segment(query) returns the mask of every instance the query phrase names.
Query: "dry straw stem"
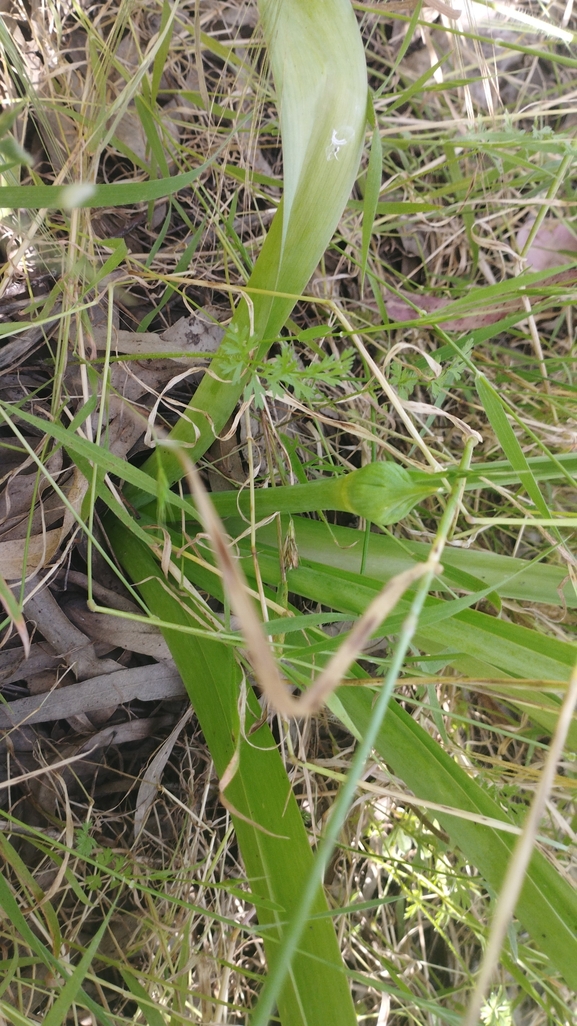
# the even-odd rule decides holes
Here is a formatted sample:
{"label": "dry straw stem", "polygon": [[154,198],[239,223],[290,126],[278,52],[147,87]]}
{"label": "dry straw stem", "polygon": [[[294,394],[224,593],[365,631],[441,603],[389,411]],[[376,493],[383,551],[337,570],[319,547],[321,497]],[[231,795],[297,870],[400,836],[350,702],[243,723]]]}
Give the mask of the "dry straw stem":
{"label": "dry straw stem", "polygon": [[[408,651],[416,631],[426,599],[440,565],[440,559],[457,514],[464,485],[462,481],[456,483],[449,498],[412,601],[391,658],[388,672],[375,701],[370,721],[356,748],[347,778],[340,790],[316,853],[314,863],[304,882],[297,907],[284,934],[276,963],[271,969],[260,995],[252,1021],[252,1026],[266,1026],[305,928],[318,887],[322,883],[333,851],[355,795],[356,787],[377,740],[391,700],[392,695]],[[474,437],[468,437],[461,463],[461,469],[466,470],[469,466],[475,441]]]}
{"label": "dry straw stem", "polygon": [[89,749],[79,755],[69,757],[65,759],[43,766],[36,770],[31,770],[19,776],[0,782],[0,790],[8,789],[21,783],[25,783],[32,779],[42,776],[48,773],[53,773],[60,769],[65,769],[74,763],[87,758],[92,754],[93,749]]}
{"label": "dry straw stem", "polygon": [[66,485],[67,489],[66,493],[60,488],[28,441],[4,409],[0,408],[0,417],[15,435],[30,458],[37,465],[39,472],[51,486],[62,502],[64,513],[62,526],[55,529],[43,529],[41,533],[28,535],[23,539],[8,540],[0,542],[0,559],[4,576],[9,581],[17,581],[23,575],[33,575],[49,564],[60,550],[75,524],[82,523],[79,514],[88,484],[81,472],[75,468],[70,481]]}
{"label": "dry straw stem", "polygon": [[[358,783],[359,792],[376,795],[379,799],[391,798],[400,803],[415,808],[439,812],[444,815],[457,817],[507,833],[521,837],[522,829],[514,824],[465,809],[447,806],[440,803],[416,797],[408,792],[387,786],[380,783],[376,784],[364,780]],[[346,782],[346,774],[317,763],[300,763],[295,759],[296,764],[315,773],[340,782]],[[541,843],[556,847],[555,843],[544,835],[538,835],[536,839]],[[404,685],[407,679],[403,678]]]}
{"label": "dry straw stem", "polygon": [[182,450],[177,449],[181,461],[202,522],[211,542],[221,572],[224,589],[232,609],[239,619],[249,659],[260,687],[272,709],[287,717],[304,716],[318,712],[329,696],[341,683],[347,672],[370,638],[392,611],[403,594],[424,575],[442,573],[442,569],[434,559],[414,566],[392,578],[375,597],[343,643],[311,686],[300,699],[295,699],[288,691],[265,636],[250,596],[251,592],[237,560],[231,552],[231,547],[222,523],[208,496],[198,472]]}
{"label": "dry straw stem", "polygon": [[[386,16],[387,13],[412,13],[419,4],[421,0],[383,0],[382,4],[376,4],[354,3],[355,8],[364,11],[374,11]],[[462,12],[439,0],[426,0],[422,4],[422,8],[428,8],[436,11],[440,14],[452,20],[458,20]]]}
{"label": "dry straw stem", "polygon": [[577,665],[576,661],[567,689],[537,789],[522,832],[514,848],[500,892],[486,950],[484,954],[475,989],[463,1022],[463,1026],[477,1026],[485,994],[490,984],[524,881],[537,838],[540,823],[554,783],[557,766],[561,758],[577,702]]}
{"label": "dry straw stem", "polygon": [[459,418],[443,410],[428,404],[402,401],[392,387],[381,369],[369,352],[360,337],[337,304],[332,301],[328,304],[351,338],[364,362],[374,376],[394,409],[404,424],[416,445],[421,449],[425,457],[435,471],[440,472],[442,468],[425,443],[420,433],[408,415],[408,411],[445,417],[461,429],[465,438],[472,438],[475,444],[483,441],[482,435]]}

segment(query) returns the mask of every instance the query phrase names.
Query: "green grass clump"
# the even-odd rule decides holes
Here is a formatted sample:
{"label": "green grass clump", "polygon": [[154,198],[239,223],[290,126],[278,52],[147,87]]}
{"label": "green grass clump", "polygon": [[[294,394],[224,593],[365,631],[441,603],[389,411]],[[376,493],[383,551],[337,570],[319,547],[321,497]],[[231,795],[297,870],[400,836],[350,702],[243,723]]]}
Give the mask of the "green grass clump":
{"label": "green grass clump", "polygon": [[[5,265],[0,302],[20,298],[3,316],[2,443],[17,481],[24,460],[34,482],[19,525],[0,537],[6,622],[28,646],[27,580],[85,574],[90,608],[162,631],[193,707],[195,736],[188,713],[159,763],[127,761],[106,798],[93,798],[84,742],[67,749],[38,788],[30,759],[8,773],[2,831],[0,1016],[13,1023],[268,1023],[274,1015],[286,1026],[362,1023],[567,1024],[575,1018],[577,901],[572,885],[576,675],[574,558],[575,496],[572,183],[572,34],[560,10],[496,27],[338,0],[263,0],[254,6],[120,2],[91,12],[54,8],[0,19],[4,111],[0,116],[0,197]],[[221,344],[207,351],[202,333],[175,334],[181,319],[200,309],[206,326],[223,324]],[[158,791],[152,816],[132,837],[139,774]],[[28,786],[39,813],[22,815]],[[108,606],[115,587],[122,590],[124,611]]]}

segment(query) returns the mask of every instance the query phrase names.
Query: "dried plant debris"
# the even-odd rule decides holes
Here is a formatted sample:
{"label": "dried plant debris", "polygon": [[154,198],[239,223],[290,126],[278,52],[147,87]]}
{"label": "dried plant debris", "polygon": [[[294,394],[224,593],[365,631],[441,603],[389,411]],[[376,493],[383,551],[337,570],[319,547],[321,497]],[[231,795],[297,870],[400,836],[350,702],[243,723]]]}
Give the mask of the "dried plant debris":
{"label": "dried plant debris", "polygon": [[[169,725],[184,695],[182,683],[158,630],[146,625],[117,619],[109,615],[89,613],[80,595],[59,594],[61,605],[48,586],[36,591],[32,585],[24,606],[30,632],[35,640],[27,660],[20,649],[7,648],[0,655],[0,664],[4,685],[12,685],[0,710],[0,728],[3,733],[2,749],[5,757],[37,748],[48,763],[65,759],[72,753],[79,756],[110,744],[126,743],[154,732],[160,724]],[[66,738],[79,733],[83,739],[71,747]],[[40,734],[32,730],[38,723],[44,725]],[[58,744],[45,749],[48,737]],[[108,653],[118,653],[118,659],[110,658]],[[106,632],[105,621],[110,622],[110,631]],[[152,708],[155,714],[147,727]],[[147,722],[138,725],[143,716]],[[99,635],[109,635],[99,641]],[[152,655],[159,661],[150,661]]]}

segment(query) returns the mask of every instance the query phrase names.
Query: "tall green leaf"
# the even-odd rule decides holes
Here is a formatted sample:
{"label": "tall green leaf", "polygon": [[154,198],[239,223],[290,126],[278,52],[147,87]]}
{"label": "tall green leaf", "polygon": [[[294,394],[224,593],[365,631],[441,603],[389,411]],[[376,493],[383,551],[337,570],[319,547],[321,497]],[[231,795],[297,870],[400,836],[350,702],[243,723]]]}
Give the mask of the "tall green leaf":
{"label": "tall green leaf", "polygon": [[[383,759],[417,796],[456,809],[454,816],[436,812],[435,816],[468,860],[475,865],[493,892],[498,893],[516,839],[509,834],[458,816],[459,809],[511,823],[500,804],[491,797],[396,703],[392,703],[375,747]],[[548,956],[570,987],[577,989],[577,893],[537,849],[533,854],[515,913],[535,942]],[[372,699],[371,693],[359,687],[342,687],[336,695],[360,737],[371,715]]]}
{"label": "tall green leaf", "polygon": [[[189,458],[194,461],[203,454],[231,415],[248,381],[248,353],[262,359],[280,331],[328,245],[344,209],[357,172],[364,135],[367,100],[367,82],[364,50],[356,19],[348,0],[260,0],[259,7],[277,93],[283,145],[284,181],[283,200],[271,226],[246,287],[248,300],[241,300],[220,347],[190,404],[171,433],[171,439],[185,443]],[[164,451],[162,459],[165,476],[170,483],[182,477],[182,466],[175,455]],[[143,467],[155,477],[157,472],[159,457],[156,451]],[[135,506],[145,501],[131,489],[128,497]]]}
{"label": "tall green leaf", "polygon": [[[252,894],[263,930],[266,951],[270,964],[274,964],[276,947],[283,930],[279,924],[287,920],[297,904],[300,886],[313,859],[304,824],[274,739],[266,723],[254,729],[262,714],[251,687],[247,691],[246,719],[242,724],[239,715],[240,669],[230,648],[216,639],[198,638],[179,633],[178,625],[198,625],[198,619],[186,610],[191,597],[169,595],[154,556],[112,517],[107,527],[114,549],[133,579],[140,582],[139,589],[150,608],[166,622],[174,623],[175,630],[163,630],[207,741],[220,779],[233,773],[224,793],[230,806]],[[356,1021],[334,929],[330,919],[321,918],[310,921],[279,1003],[281,1021],[288,1026],[316,1026],[320,1023],[348,1026]],[[325,896],[319,892],[314,912],[328,911]]]}
{"label": "tall green leaf", "polygon": [[494,388],[483,374],[478,374],[476,383],[479,396],[495,433],[511,465],[518,474],[521,482],[541,516],[547,518],[551,515],[538,485],[532,473],[523,451],[506,415],[506,410],[502,399]]}
{"label": "tall green leaf", "polygon": [[[435,812],[451,840],[479,871],[492,891],[498,892],[514,845],[514,837],[491,826],[459,817],[459,810],[511,824],[513,820],[504,812],[501,804],[463,770],[419,724],[396,703],[392,702],[375,744],[376,751],[417,796],[455,810],[454,814]],[[542,853],[534,851],[517,908],[517,916],[537,944],[548,956],[570,986],[577,986],[577,894]],[[329,575],[322,575],[322,567],[311,565],[302,569],[289,571],[289,590],[313,599],[323,595],[322,603],[350,611],[354,615],[360,612],[374,595],[378,584],[359,574],[333,575],[334,588],[327,594]],[[374,694],[371,689],[348,686],[344,684],[329,701],[331,711],[359,738],[363,737],[373,710]],[[315,632],[297,631],[290,636],[301,673],[301,684],[308,660],[311,674],[317,670],[328,656],[332,640]],[[196,584],[223,599],[219,578],[194,564],[187,565],[187,572]],[[574,657],[574,646],[567,645],[558,650],[557,672],[562,679],[568,679]],[[278,559],[261,559],[262,579],[278,584]],[[461,633],[462,642],[477,629],[475,618]],[[366,679],[366,671],[354,667],[351,675]],[[485,640],[487,648],[496,643]],[[551,725],[556,725],[551,713]]]}

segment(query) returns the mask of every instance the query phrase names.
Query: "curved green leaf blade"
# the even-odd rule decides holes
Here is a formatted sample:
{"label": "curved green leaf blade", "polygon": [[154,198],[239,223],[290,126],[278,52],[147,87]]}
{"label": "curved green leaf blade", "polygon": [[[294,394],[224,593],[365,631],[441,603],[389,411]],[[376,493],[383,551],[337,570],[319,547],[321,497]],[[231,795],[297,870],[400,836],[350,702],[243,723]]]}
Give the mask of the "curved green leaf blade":
{"label": "curved green leaf blade", "polygon": [[[246,720],[242,730],[238,714],[240,671],[231,649],[217,640],[186,636],[178,632],[178,625],[198,624],[186,610],[184,603],[167,592],[153,554],[111,517],[106,527],[117,555],[138,586],[147,604],[163,621],[175,623],[175,630],[163,630],[211,751],[217,773],[221,779],[238,758],[238,763],[225,793],[233,813],[235,828],[263,933],[268,961],[274,965],[276,946],[282,934],[281,922],[288,920],[297,903],[302,880],[306,878],[312,859],[310,845],[291,786],[273,737],[266,723],[250,733],[262,714],[252,690],[248,688]],[[284,1026],[314,1026],[326,1022],[334,1026],[352,1026],[356,1021],[350,992],[332,922],[327,918],[310,920],[278,1006]],[[323,892],[319,892],[313,913],[327,912],[328,907]]]}
{"label": "curved green leaf blade", "polygon": [[[259,6],[277,91],[283,142],[284,196],[245,289],[251,302],[242,299],[220,346],[192,401],[169,437],[186,445],[189,458],[194,462],[203,454],[229,418],[249,379],[246,369],[251,353],[262,359],[280,331],[328,245],[344,209],[357,172],[366,127],[367,81],[364,48],[350,0],[260,0]],[[174,453],[164,452],[161,456],[166,479],[171,483],[182,477],[182,466]],[[159,457],[157,450],[144,465],[146,472],[156,475]],[[138,507],[146,500],[130,489],[129,500]]]}
{"label": "curved green leaf blade", "polygon": [[[398,704],[393,702],[379,735],[375,750],[418,797],[499,820],[508,821],[501,806],[482,789]],[[532,856],[516,911],[517,917],[564,978],[569,987],[577,988],[577,893],[537,849]],[[479,871],[492,890],[498,893],[516,840],[509,834],[460,818],[457,810],[454,816],[436,812],[435,816],[466,857]],[[342,687],[337,693],[337,699],[361,737],[371,714],[372,695],[362,688]]]}

